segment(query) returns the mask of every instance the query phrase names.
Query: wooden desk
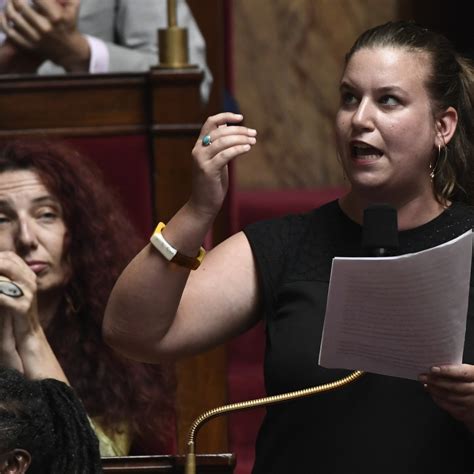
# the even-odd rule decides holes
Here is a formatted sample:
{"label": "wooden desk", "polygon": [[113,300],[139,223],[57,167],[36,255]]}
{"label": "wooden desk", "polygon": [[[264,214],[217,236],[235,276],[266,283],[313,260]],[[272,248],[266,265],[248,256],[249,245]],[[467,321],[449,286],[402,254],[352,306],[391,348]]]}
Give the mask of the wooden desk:
{"label": "wooden desk", "polygon": [[[42,135],[72,138],[78,143],[96,138],[117,140],[132,136],[138,136],[146,140],[147,145],[143,147],[148,153],[151,174],[154,214],[152,221],[162,220],[166,222],[187,199],[191,181],[191,167],[190,152],[197,138],[204,118],[198,89],[203,74],[198,69],[168,70],[155,68],[146,73],[125,74],[42,76],[0,76],[0,140],[27,135]],[[178,363],[178,450],[184,453],[187,431],[193,420],[204,411],[226,403],[225,362],[225,348],[218,348],[210,353]],[[221,452],[227,450],[227,433],[225,416],[203,428],[200,434],[198,445],[199,452]]]}
{"label": "wooden desk", "polygon": [[[103,458],[103,469],[104,473],[130,474],[141,473],[184,473],[184,456],[138,456],[136,457],[125,457]],[[235,458],[233,454],[216,454],[214,455],[196,455],[196,461],[197,473],[202,474],[208,473],[217,474],[231,474],[235,466]]]}

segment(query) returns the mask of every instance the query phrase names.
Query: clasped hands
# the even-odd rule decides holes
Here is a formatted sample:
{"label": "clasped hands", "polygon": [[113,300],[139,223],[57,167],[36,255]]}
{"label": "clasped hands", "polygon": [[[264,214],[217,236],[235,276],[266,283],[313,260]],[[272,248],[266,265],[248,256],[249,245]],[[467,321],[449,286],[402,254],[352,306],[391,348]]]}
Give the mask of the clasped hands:
{"label": "clasped hands", "polygon": [[43,338],[44,334],[41,327],[38,316],[36,296],[37,291],[36,276],[21,258],[14,252],[0,252],[0,274],[2,279],[14,281],[23,293],[21,297],[14,298],[5,294],[0,294],[0,365],[14,368],[23,373],[28,370],[25,366],[25,354],[31,353],[31,347]]}
{"label": "clasped hands", "polygon": [[90,54],[90,49],[87,40],[77,29],[80,0],[7,0],[4,11],[0,13],[0,28],[5,32],[7,39],[4,47],[16,50],[17,54],[26,54],[30,56],[35,68],[45,60],[50,60],[63,67],[68,71],[88,71]]}

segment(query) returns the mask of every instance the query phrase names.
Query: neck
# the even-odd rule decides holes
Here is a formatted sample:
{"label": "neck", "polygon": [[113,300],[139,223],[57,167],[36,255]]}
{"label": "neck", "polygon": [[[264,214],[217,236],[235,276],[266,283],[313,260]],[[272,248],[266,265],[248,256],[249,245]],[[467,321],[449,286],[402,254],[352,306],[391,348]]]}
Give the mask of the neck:
{"label": "neck", "polygon": [[427,196],[406,197],[402,199],[397,199],[391,196],[390,198],[382,198],[379,196],[363,196],[352,190],[339,200],[341,208],[351,219],[362,225],[363,221],[363,213],[365,208],[374,203],[385,203],[391,205],[397,210],[398,228],[401,231],[418,227],[432,220],[440,215],[451,203],[444,205],[437,201],[435,197],[432,193]]}

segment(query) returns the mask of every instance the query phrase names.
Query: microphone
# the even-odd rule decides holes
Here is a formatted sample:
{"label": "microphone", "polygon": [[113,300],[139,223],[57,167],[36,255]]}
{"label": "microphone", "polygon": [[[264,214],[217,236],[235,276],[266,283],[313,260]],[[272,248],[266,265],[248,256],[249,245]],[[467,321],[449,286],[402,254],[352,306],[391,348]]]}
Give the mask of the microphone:
{"label": "microphone", "polygon": [[391,255],[399,247],[398,233],[397,210],[388,204],[373,204],[364,210],[363,218],[362,241],[362,247],[368,256],[373,257],[382,257]]}

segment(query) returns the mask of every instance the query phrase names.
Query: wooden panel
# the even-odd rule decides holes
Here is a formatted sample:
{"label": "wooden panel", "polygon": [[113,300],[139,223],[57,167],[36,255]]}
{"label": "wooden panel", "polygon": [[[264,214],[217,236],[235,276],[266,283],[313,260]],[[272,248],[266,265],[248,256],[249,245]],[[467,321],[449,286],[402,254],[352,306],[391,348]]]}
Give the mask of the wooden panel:
{"label": "wooden panel", "polygon": [[153,139],[155,198],[156,219],[167,222],[172,216],[185,202],[189,194],[191,183],[191,151],[198,136],[203,118],[196,78],[199,82],[203,75],[195,69],[193,73],[184,71],[180,73],[154,68],[150,76],[152,94],[151,109],[151,119]]}
{"label": "wooden panel", "polygon": [[[196,130],[193,134],[177,133],[155,137],[154,143],[155,153],[154,171],[155,175],[154,180],[156,184],[155,195],[155,205],[157,220],[167,222],[186,201],[189,195],[191,184],[191,172],[190,168],[191,162],[190,151],[194,145]],[[182,156],[187,158],[187,160],[178,160],[172,159],[177,156]],[[169,157],[169,159],[163,159],[163,155]]]}
{"label": "wooden panel", "polygon": [[[211,351],[182,361],[177,364],[177,373],[179,381],[178,392],[178,400],[180,400],[180,415],[178,419],[178,448],[180,453],[186,453],[188,438],[188,431],[192,423],[196,418],[207,410],[227,404],[226,372],[227,368],[226,355],[226,349],[223,345]],[[195,437],[196,451],[201,453],[218,452],[228,450],[227,421],[227,415],[215,418],[203,425]],[[211,452],[208,448],[213,447]]]}
{"label": "wooden panel", "polygon": [[200,82],[202,78],[202,73],[198,69],[172,70],[153,68],[149,77],[151,82],[153,98],[152,103],[152,122],[155,127],[163,127],[175,124],[192,123],[197,126],[199,130],[204,116],[198,89],[196,87],[196,82]]}
{"label": "wooden panel", "polygon": [[[123,474],[148,473],[184,473],[184,468],[185,460],[183,456],[139,456],[135,457],[119,457],[103,458],[102,463],[104,473],[119,473]],[[235,459],[233,455],[229,454],[218,454],[214,455],[196,455],[196,465],[198,473],[228,474],[232,474],[235,464]]]}
{"label": "wooden panel", "polygon": [[133,133],[144,131],[147,123],[145,77],[141,75],[125,75],[66,76],[45,78],[38,76],[25,77],[0,78],[0,136],[10,135],[16,131],[20,134],[29,132],[34,133],[51,133],[65,135],[77,135],[82,134],[95,135]]}

